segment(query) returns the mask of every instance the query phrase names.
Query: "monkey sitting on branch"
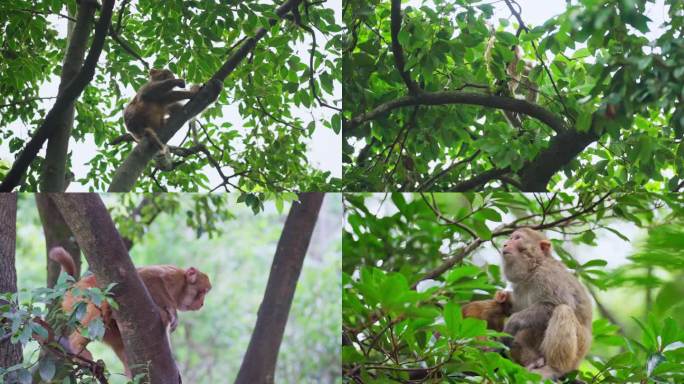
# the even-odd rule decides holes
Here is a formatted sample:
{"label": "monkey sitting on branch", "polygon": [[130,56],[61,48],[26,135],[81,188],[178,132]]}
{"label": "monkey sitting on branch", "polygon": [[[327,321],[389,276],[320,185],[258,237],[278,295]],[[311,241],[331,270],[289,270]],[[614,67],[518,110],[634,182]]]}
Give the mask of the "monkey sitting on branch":
{"label": "monkey sitting on branch", "polygon": [[168,121],[168,116],[179,110],[184,106],[177,101],[191,98],[198,93],[200,87],[196,85],[191,87],[190,91],[182,90],[172,90],[176,87],[185,88],[185,80],[176,78],[169,69],[151,69],[149,73],[150,78],[149,82],[142,86],[124,111],[124,121],[128,131],[132,135],[136,142],[140,142],[143,135],[147,135],[157,145],[164,155],[168,157],[168,148],[160,140],[157,133]]}
{"label": "monkey sitting on branch", "polygon": [[499,301],[509,301],[512,306],[512,314],[504,325],[503,331],[514,336],[514,343],[521,331],[538,333],[538,351],[543,359],[542,366],[531,369],[546,379],[556,379],[577,368],[590,348],[592,337],[592,313],[591,302],[587,292],[575,276],[568,271],[564,264],[552,257],[550,241],[541,233],[529,228],[520,228],[513,232],[503,246],[502,253],[504,275],[513,286],[513,292],[499,292],[497,296]]}

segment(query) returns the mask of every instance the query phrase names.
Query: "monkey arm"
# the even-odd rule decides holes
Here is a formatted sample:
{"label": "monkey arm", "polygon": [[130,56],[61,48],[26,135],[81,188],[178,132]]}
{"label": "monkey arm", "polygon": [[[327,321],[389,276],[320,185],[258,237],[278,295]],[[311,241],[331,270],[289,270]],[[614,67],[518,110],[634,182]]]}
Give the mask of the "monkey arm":
{"label": "monkey arm", "polygon": [[515,335],[519,330],[529,328],[545,329],[553,312],[554,306],[550,303],[546,303],[542,302],[531,306],[525,309],[515,313],[509,318],[504,327],[504,332]]}
{"label": "monkey arm", "polygon": [[163,80],[149,83],[140,90],[140,96],[143,101],[161,101],[164,96],[176,86],[181,87],[185,87],[185,81],[181,79],[166,79],[168,80]]}
{"label": "monkey arm", "polygon": [[166,103],[170,103],[191,98],[197,93],[192,91],[170,91],[159,97],[159,101]]}

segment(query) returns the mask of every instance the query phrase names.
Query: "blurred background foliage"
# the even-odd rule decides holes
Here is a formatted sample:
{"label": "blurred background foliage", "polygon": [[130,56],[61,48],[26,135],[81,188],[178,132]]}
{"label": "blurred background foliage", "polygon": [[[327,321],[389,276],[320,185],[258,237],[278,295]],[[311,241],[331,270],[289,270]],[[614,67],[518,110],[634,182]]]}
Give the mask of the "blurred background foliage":
{"label": "blurred background foliage", "polygon": [[594,301],[593,346],[579,372],[568,377],[589,382],[640,382],[681,383],[684,379],[684,282],[684,197],[676,194],[515,194],[497,192],[458,194],[345,194],[345,222],[343,241],[343,375],[346,382],[522,382],[539,380],[497,353],[483,350],[482,346],[502,347],[498,343],[477,337],[489,334],[484,322],[461,318],[459,306],[469,301],[491,298],[495,291],[506,287],[500,267],[499,249],[512,230],[521,226],[534,226],[551,238],[555,253],[588,289]]}
{"label": "blurred background foliage", "polygon": [[[183,267],[195,266],[209,275],[213,286],[202,311],[181,313],[179,328],[172,336],[173,350],[185,382],[194,383],[233,382],[248,345],[265,288],[273,256],[290,203],[266,203],[259,215],[236,201],[237,194],[205,195],[177,194],[145,195],[155,203],[147,206],[162,209],[154,216],[155,209],[147,208],[142,214],[144,220],[133,220],[131,208],[139,205],[144,196],[136,194],[102,195],[123,236],[130,237],[134,244],[130,254],[135,265],[174,264]],[[275,382],[308,383],[340,383],[339,363],[340,359],[339,333],[340,325],[341,256],[340,235],[342,210],[340,194],[328,194],[325,199],[298,284],[278,360]],[[21,195],[18,210],[17,237],[17,269],[19,290],[45,287],[46,275],[45,242],[33,195]],[[96,358],[102,358],[111,372],[123,373],[123,367],[110,349],[102,343],[94,342],[88,347]],[[26,359],[37,351],[33,341],[25,352]],[[113,375],[111,383],[125,383],[124,375]],[[151,215],[155,218],[148,224],[139,224]]]}

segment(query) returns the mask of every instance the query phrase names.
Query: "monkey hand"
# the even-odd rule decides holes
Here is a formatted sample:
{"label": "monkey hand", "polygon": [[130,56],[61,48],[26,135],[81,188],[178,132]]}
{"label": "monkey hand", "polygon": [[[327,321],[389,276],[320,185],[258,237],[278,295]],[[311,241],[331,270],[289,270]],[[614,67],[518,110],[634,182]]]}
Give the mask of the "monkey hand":
{"label": "monkey hand", "polygon": [[509,291],[497,291],[495,295],[495,301],[502,304],[511,301],[511,292]]}
{"label": "monkey hand", "polygon": [[176,79],[175,84],[176,86],[181,88],[185,88],[186,84],[184,80],[182,79]]}

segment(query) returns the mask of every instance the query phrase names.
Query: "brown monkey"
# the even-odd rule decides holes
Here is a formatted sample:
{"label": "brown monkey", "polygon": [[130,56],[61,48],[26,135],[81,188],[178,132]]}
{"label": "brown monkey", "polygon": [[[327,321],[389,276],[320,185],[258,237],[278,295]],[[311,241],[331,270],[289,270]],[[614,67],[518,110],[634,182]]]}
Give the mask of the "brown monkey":
{"label": "brown monkey", "polygon": [[[174,331],[178,324],[177,311],[195,311],[200,309],[203,305],[205,295],[212,287],[207,275],[192,267],[185,270],[171,265],[156,265],[136,268],[138,273],[154,302],[157,306],[163,323],[168,333]],[[105,300],[99,307],[88,301],[85,317],[80,321],[85,326],[94,318],[101,317],[105,327],[103,341],[111,347],[123,363],[126,373],[130,378],[130,373],[119,328],[112,315],[112,310]],[[65,272],[75,278],[76,267],[70,254],[62,246],[50,249],[49,258],[60,264]],[[90,340],[75,331],[69,337],[70,349],[75,353],[92,360],[92,354],[85,348]],[[89,275],[76,282],[74,286],[83,289],[97,287],[97,282],[94,275]],[[63,308],[67,313],[72,311],[76,300],[83,300],[67,293],[62,304]]]}
{"label": "brown monkey", "polygon": [[[500,332],[503,331],[505,318],[511,315],[512,306],[509,299],[509,295],[503,294],[503,292],[498,292],[494,300],[483,300],[470,302],[462,307],[462,316],[476,318],[487,321],[487,328]],[[510,348],[510,356],[513,361],[530,369],[541,368],[544,364],[543,358],[539,350],[539,345],[543,337],[543,329],[541,333],[536,330],[530,329],[520,330],[516,335]]]}
{"label": "brown monkey", "polygon": [[166,116],[178,111],[183,107],[178,101],[192,98],[199,90],[199,86],[193,86],[190,91],[172,90],[176,87],[185,88],[185,80],[177,79],[169,69],[150,69],[150,81],[139,89],[136,95],[124,110],[124,120],[127,128],[136,141],[141,141],[143,134],[148,134],[160,149],[165,150],[165,145],[158,139],[157,132],[166,122]]}
{"label": "brown monkey", "polygon": [[551,256],[551,242],[541,233],[529,228],[520,228],[512,233],[510,237],[503,245],[503,265],[504,275],[513,285],[513,292],[501,294],[508,296],[513,306],[513,313],[504,326],[504,332],[516,336],[520,330],[531,329],[544,334],[538,348],[544,360],[544,366],[532,370],[546,378],[555,379],[577,368],[589,349],[591,342],[592,313],[590,300],[586,290],[561,262]]}

